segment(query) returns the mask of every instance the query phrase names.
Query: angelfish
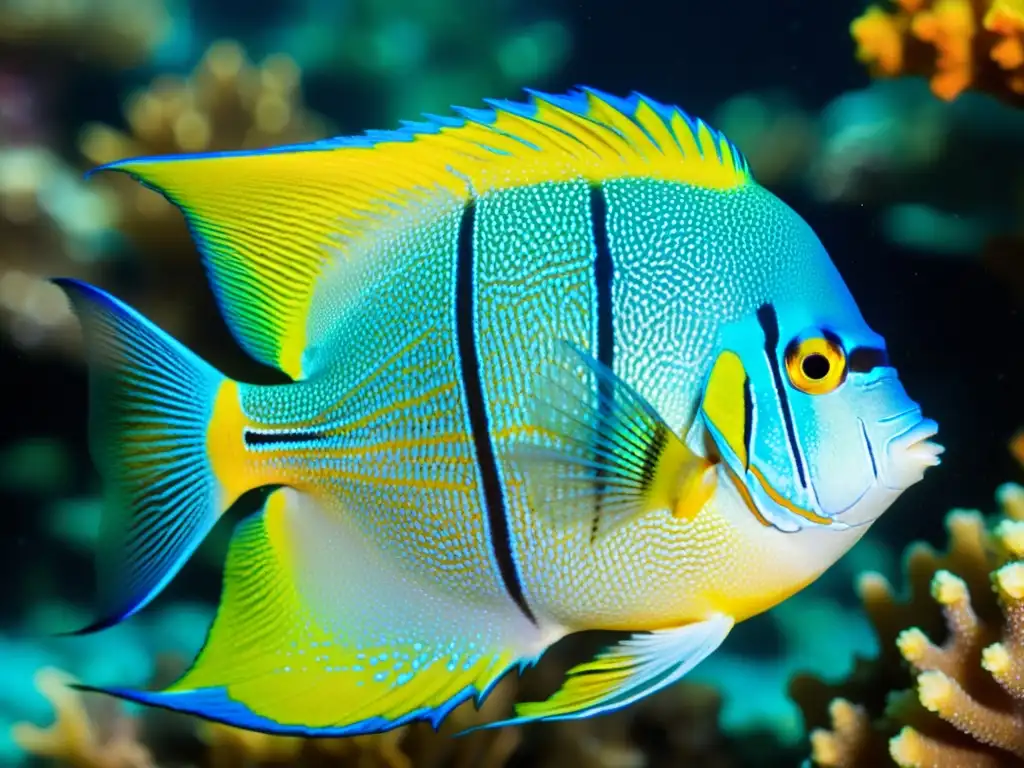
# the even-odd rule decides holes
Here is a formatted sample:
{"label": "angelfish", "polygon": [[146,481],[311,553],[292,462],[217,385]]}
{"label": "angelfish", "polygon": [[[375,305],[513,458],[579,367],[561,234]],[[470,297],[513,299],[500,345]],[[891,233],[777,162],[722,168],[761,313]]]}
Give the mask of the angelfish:
{"label": "angelfish", "polygon": [[506,672],[529,665],[566,634],[592,629],[618,630],[627,635],[595,658],[570,670],[562,687],[546,701],[521,703],[503,724],[585,717],[621,708],[679,679],[720,645],[736,622],[765,611],[810,583],[838,559],[899,496],[940,460],[936,426],[906,394],[879,335],[869,327],[817,236],[798,214],[754,181],[741,151],[705,122],[639,94],[623,99],[583,88],[564,95],[530,94],[524,103],[498,101],[389,131],[255,151],[128,159],[108,165],[163,193],[186,216],[226,323],[247,354],[292,379],[281,385],[251,385],[228,378],[118,299],[82,282],[59,278],[82,322],[90,361],[92,449],[106,493],[97,618],[83,633],[116,624],[142,609],[165,587],[224,513],[248,490],[266,488],[262,509],[239,522],[231,540],[218,610],[204,646],[187,673],[164,690],[100,689],[117,696],[269,733],[334,736],[378,732],[421,719],[437,725],[466,699],[482,700]]}

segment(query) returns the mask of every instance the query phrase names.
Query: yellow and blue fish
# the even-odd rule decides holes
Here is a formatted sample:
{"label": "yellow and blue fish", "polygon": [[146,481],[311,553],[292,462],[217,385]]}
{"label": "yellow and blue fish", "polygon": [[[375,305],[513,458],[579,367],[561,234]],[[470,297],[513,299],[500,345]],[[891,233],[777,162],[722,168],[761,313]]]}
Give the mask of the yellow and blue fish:
{"label": "yellow and blue fish", "polygon": [[721,644],[736,622],[765,611],[810,583],[856,542],[895,499],[940,460],[935,425],[905,393],[881,337],[869,327],[818,238],[796,213],[754,181],[738,148],[704,122],[638,94],[625,99],[584,88],[559,97],[531,92],[526,103],[499,102],[383,132],[259,151],[129,159],[109,165],[166,195],[188,219],[223,315],[239,344],[256,360],[288,374],[287,385],[252,385],[229,379],[116,298],[81,282],[60,279],[85,327],[91,369],[92,450],[108,493],[99,565],[101,609],[89,632],[120,622],[144,607],[166,586],[225,512],[252,488],[268,489],[262,510],[239,523],[230,544],[219,608],[205,645],[181,680],[158,692],[105,688],[110,694],[256,730],[301,735],[364,735],[422,719],[437,726],[458,703],[483,698],[509,669],[529,665],[562,636],[589,629],[621,630],[629,636],[575,669],[548,701],[519,704],[510,723],[584,717],[618,709],[679,679]]}

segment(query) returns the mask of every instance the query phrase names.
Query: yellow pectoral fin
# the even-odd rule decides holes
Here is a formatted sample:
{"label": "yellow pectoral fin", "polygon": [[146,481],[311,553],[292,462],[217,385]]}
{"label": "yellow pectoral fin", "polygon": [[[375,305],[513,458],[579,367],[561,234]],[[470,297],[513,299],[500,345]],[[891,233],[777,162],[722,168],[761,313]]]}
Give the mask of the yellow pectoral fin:
{"label": "yellow pectoral fin", "polygon": [[546,701],[522,703],[516,707],[516,717],[487,727],[518,724],[541,720],[557,720],[583,718],[617,710],[677,681],[720,646],[735,622],[729,616],[717,615],[704,621],[677,628],[635,634],[615,645],[591,661],[572,668],[563,686]]}
{"label": "yellow pectoral fin", "polygon": [[[346,547],[329,517],[310,497],[285,487],[272,493],[263,512],[241,523],[230,546],[220,609],[199,657],[181,679],[163,691],[145,692],[114,688],[100,690],[135,701],[185,712],[250,730],[293,735],[341,736],[382,732],[411,721],[428,720],[436,726],[459,704],[474,696],[479,702],[518,659],[536,653],[522,636],[515,636],[515,623],[492,615],[489,625],[470,606],[462,610],[416,595],[359,555],[369,549],[365,540]],[[336,612],[327,609],[339,593],[343,601]],[[324,587],[319,592],[309,587],[311,577]],[[391,601],[405,589],[406,602]]]}

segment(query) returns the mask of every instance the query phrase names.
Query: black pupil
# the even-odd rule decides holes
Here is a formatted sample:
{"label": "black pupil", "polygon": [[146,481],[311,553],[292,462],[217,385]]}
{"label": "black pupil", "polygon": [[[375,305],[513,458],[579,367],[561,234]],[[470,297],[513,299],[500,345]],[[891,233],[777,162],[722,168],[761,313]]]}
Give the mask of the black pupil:
{"label": "black pupil", "polygon": [[828,375],[830,368],[829,360],[823,355],[819,353],[812,353],[804,358],[801,365],[803,373],[808,379],[816,381],[823,379]]}

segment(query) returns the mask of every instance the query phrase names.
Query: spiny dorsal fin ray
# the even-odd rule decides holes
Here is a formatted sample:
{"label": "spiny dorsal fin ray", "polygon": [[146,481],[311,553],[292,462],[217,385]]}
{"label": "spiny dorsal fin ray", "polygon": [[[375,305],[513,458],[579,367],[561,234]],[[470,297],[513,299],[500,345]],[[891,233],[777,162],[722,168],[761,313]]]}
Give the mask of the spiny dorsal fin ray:
{"label": "spiny dorsal fin ray", "polygon": [[726,190],[749,180],[747,162],[730,142],[703,122],[637,94],[623,100],[586,88],[560,96],[530,92],[529,102],[490,101],[488,110],[456,109],[457,118],[429,116],[427,122],[405,123],[401,129],[254,151],[127,159],[102,167],[126,172],[163,194],[183,211],[197,240],[227,322],[242,346],[255,358],[300,379],[312,372],[303,369],[303,351],[314,342],[306,326],[317,280],[332,261],[354,256],[356,246],[398,220],[412,226],[422,219],[407,213],[420,207],[436,216],[439,196],[455,205],[497,189],[546,182],[584,179],[594,183],[633,175]]}

